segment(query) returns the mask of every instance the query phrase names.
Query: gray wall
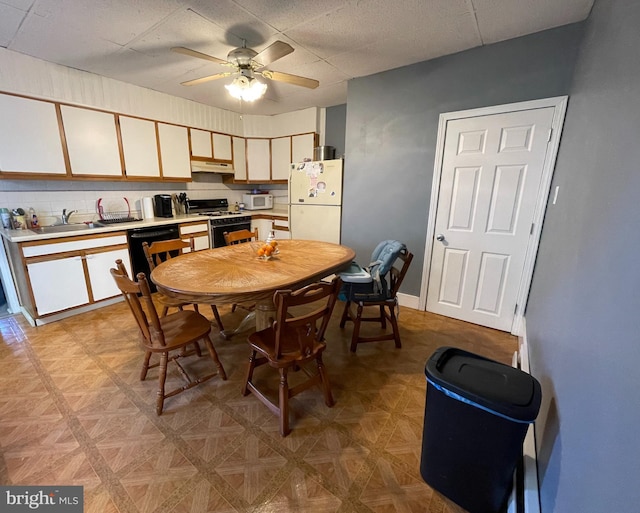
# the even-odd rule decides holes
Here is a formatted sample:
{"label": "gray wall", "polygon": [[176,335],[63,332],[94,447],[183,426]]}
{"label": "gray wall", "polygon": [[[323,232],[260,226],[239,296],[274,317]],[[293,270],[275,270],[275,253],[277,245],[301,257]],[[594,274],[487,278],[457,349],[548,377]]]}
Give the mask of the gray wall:
{"label": "gray wall", "polygon": [[562,95],[567,94],[582,33],[582,24],[569,26],[463,52],[450,56],[350,81],[348,89],[345,170],[342,227],[342,242],[356,250],[359,262],[366,265],[372,250],[380,240],[391,238],[402,240],[416,256],[401,290],[408,294],[419,296],[439,117],[441,113]]}
{"label": "gray wall", "polygon": [[586,25],[585,37],[576,66],[554,181],[560,188],[557,204],[548,207],[528,308],[526,314],[533,374],[542,381],[544,401],[537,426],[542,513],[636,512],[640,510],[640,334],[640,228],[640,29],[640,3],[635,0],[598,0]]}
{"label": "gray wall", "polygon": [[332,146],[336,149],[336,157],[339,158],[345,154],[345,142],[346,120],[346,104],[326,108],[325,137],[325,145]]}

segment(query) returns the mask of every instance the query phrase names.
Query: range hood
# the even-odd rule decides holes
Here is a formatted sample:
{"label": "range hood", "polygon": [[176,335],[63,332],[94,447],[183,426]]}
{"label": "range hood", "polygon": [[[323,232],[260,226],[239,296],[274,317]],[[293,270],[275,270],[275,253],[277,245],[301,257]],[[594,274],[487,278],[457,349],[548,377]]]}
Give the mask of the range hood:
{"label": "range hood", "polygon": [[203,172],[225,174],[234,174],[233,164],[229,163],[210,161],[191,161],[192,172]]}

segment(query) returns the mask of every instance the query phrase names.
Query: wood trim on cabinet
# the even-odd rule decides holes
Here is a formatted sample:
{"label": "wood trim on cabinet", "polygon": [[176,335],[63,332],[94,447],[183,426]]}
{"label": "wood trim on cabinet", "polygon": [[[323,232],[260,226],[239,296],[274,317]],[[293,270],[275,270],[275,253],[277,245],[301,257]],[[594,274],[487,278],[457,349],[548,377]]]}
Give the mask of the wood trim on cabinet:
{"label": "wood trim on cabinet", "polygon": [[[45,245],[91,239],[96,239],[121,236],[127,236],[127,231],[114,231],[112,232],[94,233],[88,234],[70,235],[48,238],[50,239],[42,239],[15,243],[20,245],[20,247],[28,247]],[[120,244],[113,244],[106,246],[101,247],[110,247],[117,246]],[[31,259],[36,257],[27,257]],[[79,250],[71,250],[74,251],[81,251]]]}
{"label": "wood trim on cabinet", "polygon": [[87,289],[88,299],[89,304],[93,304],[95,301],[92,288],[88,265],[86,255],[86,251],[82,251],[81,260],[82,262],[83,272]]}
{"label": "wood trim on cabinet", "polygon": [[[156,141],[157,155],[159,166],[159,175],[161,180],[165,179],[164,178],[163,173],[163,164],[162,160],[160,142],[159,123],[158,121],[154,121],[155,132],[156,136]],[[190,145],[190,138],[189,143]]]}
{"label": "wood trim on cabinet", "polygon": [[120,114],[116,113],[115,116],[115,122],[117,142],[118,146],[119,154],[121,169],[121,173],[123,177],[127,178],[123,143],[121,131],[120,118]]}
{"label": "wood trim on cabinet", "polygon": [[66,174],[65,178],[68,177],[70,178],[72,175],[69,155],[66,137],[62,115],[61,107],[59,103],[55,104],[56,115],[58,122],[58,124],[63,154],[65,164]]}

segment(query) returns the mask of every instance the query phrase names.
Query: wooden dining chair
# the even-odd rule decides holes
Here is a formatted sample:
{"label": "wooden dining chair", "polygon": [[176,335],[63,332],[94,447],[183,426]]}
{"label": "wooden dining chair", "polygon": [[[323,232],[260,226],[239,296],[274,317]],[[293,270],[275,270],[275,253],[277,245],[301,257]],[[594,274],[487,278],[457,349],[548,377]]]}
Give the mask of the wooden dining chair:
{"label": "wooden dining chair", "polygon": [[[167,260],[182,254],[183,254],[187,248],[191,252],[195,250],[194,237],[190,237],[189,242],[179,239],[156,241],[149,245],[146,241],[141,244],[150,269],[152,270],[161,263]],[[158,292],[156,297],[158,301],[162,306],[162,317],[167,315],[169,308],[176,308],[179,310],[192,303],[186,303],[175,298],[170,297]],[[219,330],[223,332],[224,328],[216,305],[211,304],[211,309]],[[194,309],[198,312],[198,304],[193,304]]]}
{"label": "wooden dining chair", "polygon": [[[231,245],[250,242],[259,240],[258,233],[258,229],[257,227],[252,231],[246,229],[229,232],[224,232],[223,234],[226,245]],[[255,306],[255,304],[247,305],[237,304],[233,304],[230,310],[234,313],[238,306],[251,311]]]}
{"label": "wooden dining chair", "polygon": [[[401,348],[401,342],[397,320],[396,311],[398,307],[397,293],[407,272],[414,255],[405,249],[398,256],[396,262],[400,261],[402,264],[400,268],[392,266],[388,274],[390,281],[388,287],[377,293],[362,293],[348,295],[340,322],[340,327],[344,328],[347,321],[352,321],[354,325],[350,348],[351,352],[356,352],[357,344],[362,343],[389,340],[394,340],[396,348]],[[379,322],[385,333],[375,336],[364,337],[360,335],[361,322]],[[377,315],[364,316],[365,307],[373,307],[378,309]],[[387,319],[391,325],[392,332],[386,333]],[[353,302],[356,306],[355,314],[351,308]]]}
{"label": "wooden dining chair", "polygon": [[226,245],[238,244],[246,242],[257,241],[259,240],[258,233],[258,228],[256,228],[252,231],[246,229],[223,233]]}
{"label": "wooden dining chair", "polygon": [[[140,342],[145,354],[140,376],[141,381],[145,380],[148,369],[159,367],[156,406],[156,414],[161,416],[165,399],[193,387],[218,375],[223,380],[228,379],[210,338],[211,325],[208,319],[194,310],[181,310],[159,318],[152,299],[150,288],[144,273],[137,274],[137,282],[130,279],[123,262],[119,258],[110,272],[130,308],[139,328]],[[178,360],[199,353],[195,350],[185,350],[191,344],[199,348],[199,341],[203,342],[217,368],[217,372],[211,373],[192,380]],[[166,393],[165,388],[167,366],[170,361],[174,361],[180,374],[186,380],[186,384]],[[160,358],[158,363],[150,364],[151,355],[158,352]]]}
{"label": "wooden dining chair", "polygon": [[[246,396],[250,391],[275,414],[279,416],[280,432],[281,436],[285,436],[290,432],[289,423],[289,399],[314,385],[318,385],[323,391],[325,403],[330,408],[334,403],[329,382],[322,359],[322,354],[326,347],[324,335],[336,302],[341,283],[340,277],[336,277],[331,283],[320,282],[309,285],[296,291],[286,290],[277,291],[274,295],[276,310],[275,322],[269,328],[255,332],[248,337],[251,352],[242,393]],[[279,395],[277,403],[272,401],[253,382],[254,369],[266,364],[279,372]],[[301,370],[310,378],[290,389],[288,382],[288,374],[290,370],[296,371]],[[298,307],[321,301],[310,313],[306,307],[303,312],[293,311]],[[313,360],[318,370],[314,374],[307,367]]]}

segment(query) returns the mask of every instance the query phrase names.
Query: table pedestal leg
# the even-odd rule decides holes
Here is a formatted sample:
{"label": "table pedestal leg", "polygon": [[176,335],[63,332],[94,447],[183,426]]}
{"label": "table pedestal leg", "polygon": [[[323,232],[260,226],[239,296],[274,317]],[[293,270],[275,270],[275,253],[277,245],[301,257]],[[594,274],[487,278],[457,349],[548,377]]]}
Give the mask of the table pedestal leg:
{"label": "table pedestal leg", "polygon": [[224,330],[220,332],[220,333],[224,339],[229,340],[233,336],[248,330],[254,328],[255,324],[255,320],[256,316],[255,311],[250,311],[242,320],[238,326],[238,327],[233,330]]}
{"label": "table pedestal leg", "polygon": [[255,311],[256,313],[256,332],[267,328],[271,326],[275,318],[276,312],[275,305],[272,298],[256,301]]}
{"label": "table pedestal leg", "polygon": [[228,340],[233,336],[254,327],[258,331],[271,326],[275,317],[275,306],[271,298],[257,301],[255,309],[249,312],[243,319],[237,328],[233,330],[225,330],[220,332],[223,337]]}

